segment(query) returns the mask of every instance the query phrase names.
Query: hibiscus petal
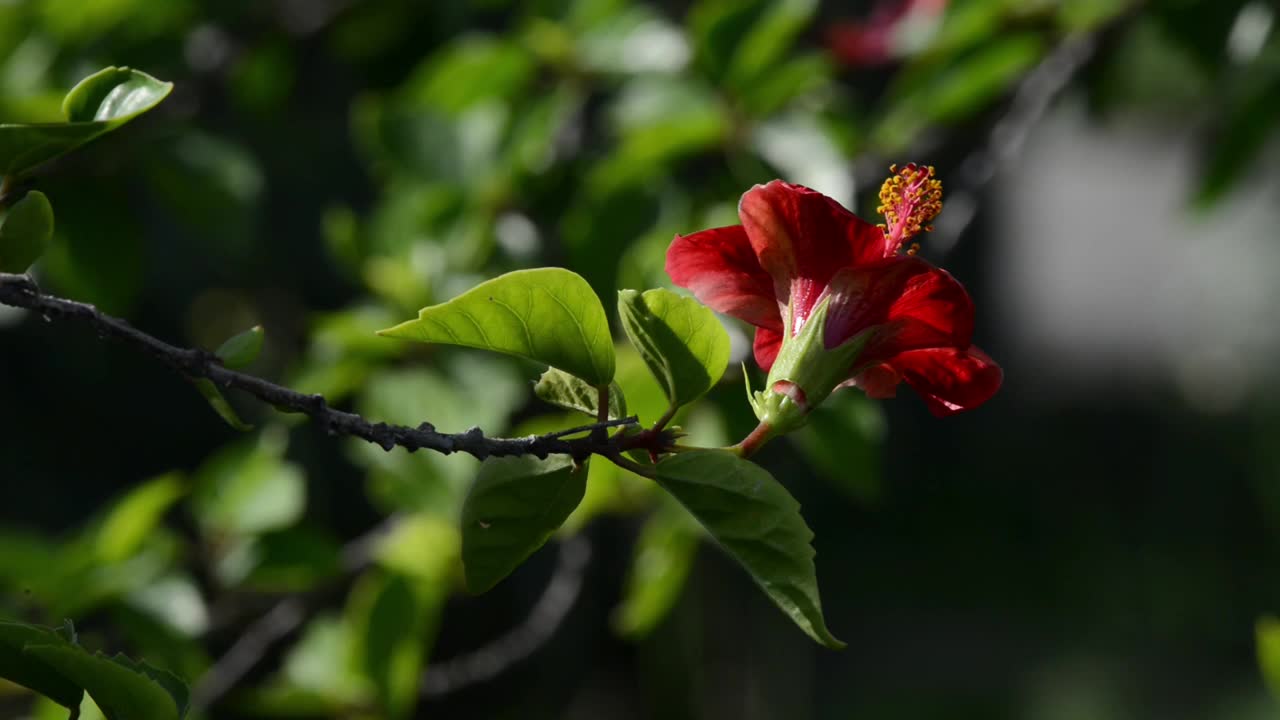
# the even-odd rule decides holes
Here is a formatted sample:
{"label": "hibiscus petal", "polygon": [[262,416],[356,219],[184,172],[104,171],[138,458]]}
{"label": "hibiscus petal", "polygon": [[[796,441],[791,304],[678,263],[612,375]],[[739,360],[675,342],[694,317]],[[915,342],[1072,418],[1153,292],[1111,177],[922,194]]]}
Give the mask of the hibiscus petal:
{"label": "hibiscus petal", "polygon": [[757,185],[743,195],[739,204],[739,215],[760,264],[773,279],[775,294],[784,307],[789,302],[798,319],[797,328],[810,313],[820,294],[838,268],[864,265],[882,260],[886,253],[884,234],[879,228],[860,219],[832,199],[808,188],[776,180],[764,185]]}
{"label": "hibiscus petal", "polygon": [[759,366],[766,372],[770,370],[778,354],[783,336],[782,332],[765,328],[757,328],[753,345],[753,352]]}
{"label": "hibiscus petal", "polygon": [[908,351],[897,356],[887,363],[924,399],[929,409],[935,416],[942,417],[977,407],[992,397],[1002,384],[1003,371],[992,359],[975,346],[964,350],[945,348]]}
{"label": "hibiscus petal", "polygon": [[914,257],[891,257],[873,266],[841,269],[830,283],[831,300],[824,329],[824,345],[832,349],[867,329],[875,328],[875,332],[860,359],[864,362],[883,361],[905,351],[935,347],[965,348],[970,344],[974,322],[974,306],[963,286],[948,273]]}
{"label": "hibiscus petal", "polygon": [[731,226],[706,230],[683,236],[676,235],[667,253],[665,269],[675,284],[688,289],[703,303],[715,310],[741,319],[759,327],[782,329],[779,306],[774,294],[771,278],[759,264],[742,226]]}
{"label": "hibiscus petal", "polygon": [[846,387],[851,385],[862,389],[869,398],[878,399],[892,398],[896,396],[897,387],[902,381],[902,376],[887,362],[864,369],[850,380],[844,382],[839,387]]}

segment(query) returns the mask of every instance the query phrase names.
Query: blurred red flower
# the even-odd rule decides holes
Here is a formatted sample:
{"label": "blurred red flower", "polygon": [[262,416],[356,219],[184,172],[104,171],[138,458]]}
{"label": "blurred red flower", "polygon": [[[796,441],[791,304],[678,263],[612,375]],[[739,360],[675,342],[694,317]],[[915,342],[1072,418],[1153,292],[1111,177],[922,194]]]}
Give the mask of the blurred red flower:
{"label": "blurred red flower", "polygon": [[838,61],[851,66],[871,66],[886,63],[900,55],[905,33],[914,23],[930,23],[940,16],[947,6],[947,0],[886,0],[878,4],[864,22],[845,21],[831,24],[826,30],[826,45]]}

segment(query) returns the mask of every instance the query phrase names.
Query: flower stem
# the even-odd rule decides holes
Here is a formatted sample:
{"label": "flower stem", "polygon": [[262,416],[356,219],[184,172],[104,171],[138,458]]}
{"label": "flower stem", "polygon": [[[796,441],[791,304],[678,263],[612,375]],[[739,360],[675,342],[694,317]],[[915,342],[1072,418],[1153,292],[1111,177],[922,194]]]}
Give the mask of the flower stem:
{"label": "flower stem", "polygon": [[773,430],[767,423],[762,422],[741,441],[735,445],[725,448],[745,458],[749,457],[768,441],[773,438],[775,434]]}

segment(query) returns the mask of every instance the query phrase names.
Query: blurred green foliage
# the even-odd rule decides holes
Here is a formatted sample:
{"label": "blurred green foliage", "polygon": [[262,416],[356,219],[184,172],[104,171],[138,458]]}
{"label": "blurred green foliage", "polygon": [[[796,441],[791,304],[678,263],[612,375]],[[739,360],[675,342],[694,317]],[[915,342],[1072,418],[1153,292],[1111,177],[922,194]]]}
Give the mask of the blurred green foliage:
{"label": "blurred green foliage", "polygon": [[[536,0],[532,2],[22,0],[0,4],[0,119],[17,124],[59,120],[66,89],[97,67],[128,65],[177,83],[167,103],[103,141],[38,168],[32,178],[58,215],[49,251],[32,272],[48,288],[123,315],[173,341],[211,349],[252,324],[271,329],[254,369],[383,421],[519,435],[575,426],[582,418],[532,400],[533,363],[382,339],[374,333],[509,269],[560,264],[585,276],[598,296],[666,285],[662,258],[673,234],[736,222],[734,200],[750,185],[778,176],[820,187],[853,208],[880,179],[855,175],[855,160],[925,151],[956,159],[976,145],[1017,84],[1064,40],[1089,35],[1099,50],[1076,84],[1098,115],[1199,116],[1205,169],[1194,199],[1206,204],[1225,197],[1257,167],[1279,118],[1277,32],[1248,55],[1230,44],[1240,14],[1261,3],[1178,0],[956,0],[883,67],[846,67],[822,45],[825,27],[869,15],[870,6],[797,0]],[[515,572],[489,599],[462,600],[460,516],[478,465],[471,458],[379,449],[231,399],[226,411],[257,426],[249,436],[229,432],[182,382],[158,380],[159,368],[83,339],[58,339],[38,320],[0,330],[3,406],[25,409],[0,420],[8,514],[0,531],[0,614],[54,625],[75,618],[85,647],[119,649],[193,681],[194,687],[251,623],[284,594],[307,598],[308,619],[211,706],[193,708],[200,717],[590,716],[573,688],[648,700],[651,717],[732,717],[747,683],[765,717],[1022,718],[1188,717],[1169,678],[1091,660],[1105,651],[1153,666],[1161,647],[1122,650],[1152,637],[1177,638],[1207,624],[1220,632],[1185,665],[1206,717],[1259,718],[1274,712],[1227,696],[1261,688],[1252,663],[1227,667],[1228,680],[1200,671],[1205,658],[1239,660],[1248,630],[1216,625],[1226,603],[1234,615],[1275,612],[1274,580],[1243,602],[1220,588],[1244,581],[1213,547],[1139,561],[1164,616],[1136,616],[1125,598],[1132,539],[1103,537],[1110,515],[1080,490],[1047,489],[1008,508],[991,498],[1041,480],[1027,465],[1078,451],[1009,430],[1007,443],[970,426],[934,446],[887,440],[882,406],[851,395],[832,402],[793,443],[763,457],[817,518],[820,572],[838,578],[827,595],[854,606],[830,622],[855,647],[886,647],[884,664],[833,659],[818,668],[741,578],[720,569],[688,514],[628,471],[592,462],[583,501],[560,532],[594,538],[597,558],[566,640],[500,692],[422,701],[421,675],[516,625],[546,582],[546,563]],[[732,443],[752,426],[735,370],[673,422],[705,445]],[[981,675],[983,653],[1029,656],[1000,634],[1043,613],[1063,627],[1035,628],[1064,651],[1050,678]],[[631,411],[651,424],[669,405],[638,353],[619,345],[616,378]],[[0,715],[65,718],[64,709],[0,687]],[[933,633],[941,615],[986,607],[971,634]],[[1273,631],[1261,624],[1257,650],[1274,685]],[[777,673],[741,680],[746,647]],[[746,357],[749,334],[733,325],[734,363]],[[927,576],[921,545],[940,548],[936,576]],[[960,609],[926,593],[953,586]],[[102,717],[87,698],[80,718]]]}

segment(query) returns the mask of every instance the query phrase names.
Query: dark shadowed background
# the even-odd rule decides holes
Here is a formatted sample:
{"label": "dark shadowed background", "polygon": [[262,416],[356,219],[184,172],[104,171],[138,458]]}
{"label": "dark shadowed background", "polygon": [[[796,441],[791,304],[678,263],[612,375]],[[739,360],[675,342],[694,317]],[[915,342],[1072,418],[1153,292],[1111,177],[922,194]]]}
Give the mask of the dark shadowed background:
{"label": "dark shadowed background", "polygon": [[[193,681],[200,717],[737,718],[1108,720],[1277,717],[1256,652],[1255,628],[1280,609],[1280,373],[1273,359],[1280,348],[1280,174],[1272,131],[1280,119],[1280,46],[1273,4],[1259,0],[885,0],[881,2],[549,0],[232,0],[0,0],[0,120],[56,120],[65,89],[103,65],[130,65],[177,84],[172,97],[138,123],[47,168],[37,180],[58,214],[55,246],[32,272],[45,289],[97,305],[172,343],[210,348],[255,323],[266,326],[267,349],[252,370],[380,420],[519,435],[574,423],[531,397],[539,367],[466,351],[407,345],[372,334],[506,269],[557,264],[582,273],[611,308],[616,289],[664,286],[663,254],[673,235],[733,222],[740,193],[775,176],[812,186],[870,218],[890,162],[936,164],[948,203],[921,252],[965,283],[978,305],[976,341],[1005,367],[1005,388],[982,409],[937,421],[911,393],[876,404],[845,390],[803,431],[757,456],[800,500],[812,529],[827,623],[850,647],[837,653],[813,645],[671,505],[634,477],[593,469],[590,499],[560,538],[487,596],[467,597],[458,583],[456,512],[476,468],[474,459],[388,453],[232,397],[253,433],[227,428],[183,378],[82,328],[0,308],[0,616],[50,624],[74,618],[86,646],[144,657]],[[738,367],[750,344],[746,328],[731,324],[736,353],[724,380],[683,424],[703,443],[735,442],[754,426]],[[641,419],[654,420],[663,402],[635,356],[621,355],[619,377]],[[66,712],[0,683],[0,718],[61,718]],[[245,635],[268,640],[248,653],[227,654]]]}

